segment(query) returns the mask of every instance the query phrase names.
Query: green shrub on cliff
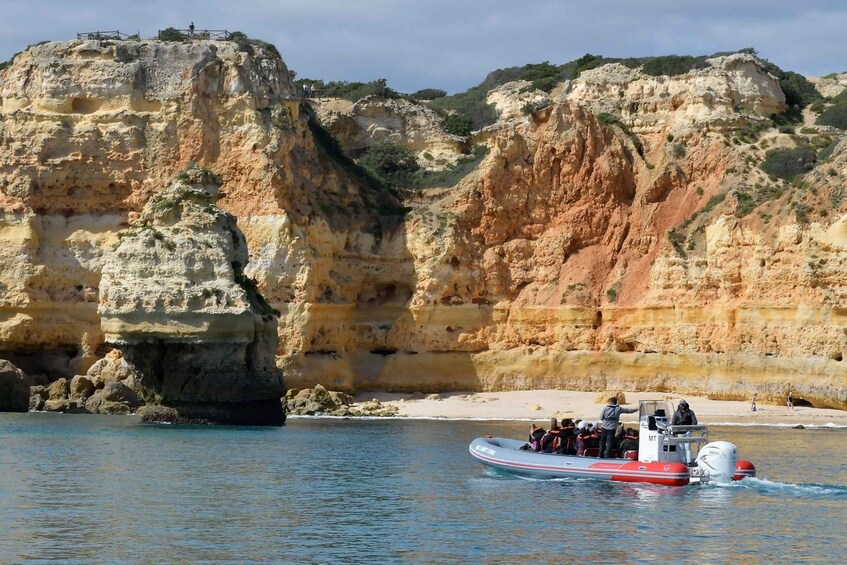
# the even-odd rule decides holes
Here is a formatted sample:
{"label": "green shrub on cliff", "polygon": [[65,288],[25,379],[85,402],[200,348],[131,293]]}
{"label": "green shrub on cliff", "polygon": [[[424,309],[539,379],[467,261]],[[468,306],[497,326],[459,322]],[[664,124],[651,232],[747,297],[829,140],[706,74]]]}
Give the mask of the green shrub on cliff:
{"label": "green shrub on cliff", "polygon": [[183,33],[173,27],[169,27],[165,29],[160,31],[158,35],[158,39],[162,41],[175,42],[179,42],[184,41],[188,38]]}
{"label": "green shrub on cliff", "polygon": [[804,174],[814,168],[817,159],[814,151],[807,147],[798,147],[789,149],[776,149],[768,152],[765,159],[761,165],[762,170],[771,175],[789,181],[791,181],[798,176]]}
{"label": "green shrub on cliff", "polygon": [[463,92],[433,100],[430,104],[432,108],[454,113],[470,123],[470,130],[478,130],[496,122],[498,115],[494,107],[486,102],[489,91],[509,82],[524,80],[532,81],[523,91],[542,90],[548,93],[557,84],[562,81],[575,78],[583,71],[599,66],[608,60],[598,55],[587,54],[580,58],[558,66],[547,62],[528,64],[523,66],[498,69],[488,74],[482,83]]}
{"label": "green shrub on cliff", "polygon": [[310,88],[314,86],[317,96],[341,98],[356,102],[370,95],[376,95],[393,100],[401,96],[395,90],[387,86],[387,79],[379,79],[365,83],[361,82],[332,81],[326,82],[322,80],[305,78],[294,81],[294,85],[298,92],[302,91],[304,86]]}
{"label": "green shrub on cliff", "polygon": [[838,128],[843,130],[847,130],[847,103],[837,104],[823,111],[815,122],[820,125],[826,125]]}
{"label": "green shrub on cliff", "polygon": [[444,128],[449,134],[466,137],[471,134],[473,125],[472,120],[463,115],[455,113],[448,113],[444,119]]}
{"label": "green shrub on cliff", "polygon": [[421,100],[428,101],[444,97],[448,94],[445,90],[429,88],[419,90],[409,95],[413,100]]}
{"label": "green shrub on cliff", "polygon": [[707,59],[714,56],[688,56],[670,55],[664,56],[637,58],[628,58],[620,60],[620,63],[630,68],[636,68],[641,67],[643,72],[651,76],[660,76],[665,75],[672,76],[684,74],[694,69],[708,68]]}
{"label": "green shrub on cliff", "polygon": [[393,188],[406,187],[412,184],[413,175],[420,167],[415,157],[414,153],[396,144],[389,142],[382,142],[367,149],[359,160],[359,164],[365,168],[385,185]]}

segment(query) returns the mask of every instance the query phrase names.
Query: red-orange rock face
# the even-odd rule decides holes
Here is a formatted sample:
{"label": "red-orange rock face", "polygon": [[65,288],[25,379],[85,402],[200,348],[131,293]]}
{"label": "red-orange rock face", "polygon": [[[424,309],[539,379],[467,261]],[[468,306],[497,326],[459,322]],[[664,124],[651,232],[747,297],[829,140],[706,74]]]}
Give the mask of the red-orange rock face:
{"label": "red-orange rock face", "polygon": [[[780,400],[788,390],[818,406],[847,407],[847,319],[844,314],[847,217],[843,217],[847,153],[844,142],[794,185],[768,177],[758,166],[771,148],[843,140],[843,132],[812,126],[797,139],[772,127],[767,115],[785,107],[779,84],[748,54],[716,59],[710,68],[675,77],[652,77],[619,66],[601,67],[532,100],[547,100],[550,106],[524,116],[506,86],[494,96],[504,119],[475,138],[489,147],[484,161],[456,185],[406,198],[409,213],[401,220],[395,197],[362,182],[293,98],[285,64],[261,49],[250,55],[230,43],[195,42],[184,45],[71,42],[34,47],[7,69],[0,91],[0,246],[2,290],[0,348],[12,357],[38,352],[37,372],[69,377],[102,356],[104,339],[97,310],[105,252],[154,193],[191,160],[224,177],[222,207],[237,216],[251,255],[244,273],[257,279],[262,293],[280,313],[278,362],[289,386],[361,390],[492,390],[529,388],[632,389],[701,393],[720,398],[742,398],[757,390],[761,400]],[[736,132],[751,125],[762,127],[754,144]],[[390,123],[389,105],[380,105],[379,119]],[[367,145],[363,131],[350,131],[350,138]]]}

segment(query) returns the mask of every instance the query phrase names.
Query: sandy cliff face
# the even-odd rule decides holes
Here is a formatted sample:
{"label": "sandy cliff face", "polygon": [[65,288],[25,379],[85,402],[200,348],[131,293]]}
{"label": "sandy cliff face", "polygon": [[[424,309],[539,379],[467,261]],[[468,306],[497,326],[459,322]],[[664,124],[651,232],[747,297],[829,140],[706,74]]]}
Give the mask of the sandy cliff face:
{"label": "sandy cliff face", "polygon": [[415,153],[420,166],[425,169],[438,170],[454,165],[462,155],[465,144],[463,138],[446,133],[443,128],[443,119],[431,108],[402,99],[387,99],[373,95],[356,102],[335,98],[321,98],[310,100],[322,125],[329,130],[347,152],[355,155],[380,142],[396,143]]}
{"label": "sandy cliff face", "polygon": [[105,350],[96,303],[105,253],[155,192],[190,162],[199,162],[227,179],[220,207],[239,216],[257,260],[245,267],[248,276],[258,277],[274,302],[311,302],[330,285],[320,283],[322,267],[314,268],[316,250],[330,263],[334,253],[372,253],[381,237],[380,222],[390,225],[397,201],[377,189],[367,190],[317,144],[298,100],[292,100],[288,71],[279,57],[258,46],[208,41],[184,43],[71,41],[37,46],[21,54],[5,72],[0,95],[0,225],[8,267],[1,270],[3,313],[0,323],[1,350],[31,373],[48,373],[52,379],[84,372]]}
{"label": "sandy cliff face", "polygon": [[138,391],[147,403],[168,407],[174,414],[169,418],[196,418],[233,423],[283,423],[284,417],[279,399],[285,391],[276,362],[278,316],[242,271],[248,260],[246,243],[234,217],[215,207],[220,180],[204,170],[190,167],[177,181],[152,197],[129,229],[119,233],[119,242],[104,256],[98,311],[106,341],[120,348],[126,361],[136,370]]}
{"label": "sandy cliff face", "polygon": [[[654,77],[617,65],[597,68],[545,95],[506,85],[491,95],[504,119],[485,133],[490,152],[477,169],[450,189],[428,192],[403,203],[412,209],[401,219],[395,198],[356,179],[290,93],[284,63],[258,48],[252,55],[229,43],[197,42],[184,45],[70,42],[34,47],[13,64],[0,91],[0,184],[3,303],[0,348],[37,364],[38,372],[74,373],[102,355],[105,332],[124,323],[96,305],[110,248],[152,195],[191,159],[224,177],[220,207],[236,215],[250,252],[244,274],[257,279],[261,292],[280,313],[277,359],[289,386],[304,388],[319,382],[340,390],[492,390],[549,387],[586,389],[627,388],[703,393],[719,398],[741,398],[756,390],[760,399],[780,400],[787,391],[820,406],[847,407],[847,327],[843,314],[845,244],[845,143],[796,186],[771,179],[757,168],[768,148],[794,145],[798,140],[771,127],[754,146],[733,134],[785,109],[779,84],[748,54],[715,59],[711,67],[675,77]],[[362,110],[338,109],[337,124],[359,120],[349,143],[367,144],[361,118],[394,136],[385,107]],[[405,138],[432,139],[409,118],[398,129]],[[183,296],[186,316],[203,318],[204,304]],[[553,104],[528,116],[522,112],[527,101]],[[747,213],[738,210],[744,196],[759,198]],[[156,287],[140,301],[156,310]],[[155,317],[131,322],[156,330]],[[840,133],[822,129],[799,139]],[[109,282],[121,278],[112,267]]]}

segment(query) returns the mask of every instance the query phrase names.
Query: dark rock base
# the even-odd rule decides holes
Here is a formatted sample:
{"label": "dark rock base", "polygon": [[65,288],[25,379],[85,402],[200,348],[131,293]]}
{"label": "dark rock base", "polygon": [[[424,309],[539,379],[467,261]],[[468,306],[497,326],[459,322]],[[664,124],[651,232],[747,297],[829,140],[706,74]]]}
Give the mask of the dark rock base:
{"label": "dark rock base", "polygon": [[279,399],[234,403],[199,403],[172,405],[151,404],[138,409],[142,422],[148,422],[182,424],[201,424],[273,426],[280,426],[285,423],[286,415],[282,404]]}

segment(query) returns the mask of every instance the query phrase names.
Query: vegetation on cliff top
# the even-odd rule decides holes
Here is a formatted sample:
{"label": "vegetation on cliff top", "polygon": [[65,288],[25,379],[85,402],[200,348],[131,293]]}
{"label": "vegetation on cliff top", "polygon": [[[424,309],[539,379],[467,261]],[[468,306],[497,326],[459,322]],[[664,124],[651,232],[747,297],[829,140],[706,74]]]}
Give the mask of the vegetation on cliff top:
{"label": "vegetation on cliff top", "polygon": [[790,181],[794,180],[798,176],[804,174],[813,169],[817,161],[816,151],[806,146],[791,148],[770,150],[760,167],[767,173],[775,177]]}
{"label": "vegetation on cliff top", "polygon": [[376,95],[390,99],[395,99],[400,97],[399,93],[387,85],[387,80],[383,78],[367,82],[325,81],[317,79],[302,78],[295,81],[294,85],[298,92],[304,90],[304,86],[310,90],[313,85],[318,96],[341,98],[356,102],[370,95]]}
{"label": "vegetation on cliff top", "polygon": [[847,90],[846,90],[831,100],[832,105],[822,110],[817,120],[817,124],[822,125],[826,125],[838,128],[843,130],[847,130]]}
{"label": "vegetation on cliff top", "polygon": [[473,170],[488,153],[488,147],[483,145],[475,147],[472,153],[459,159],[455,166],[439,171],[422,170],[416,160],[414,153],[396,144],[389,142],[383,142],[367,149],[359,160],[359,164],[369,171],[373,177],[377,178],[385,185],[394,189],[418,189],[453,186]]}

